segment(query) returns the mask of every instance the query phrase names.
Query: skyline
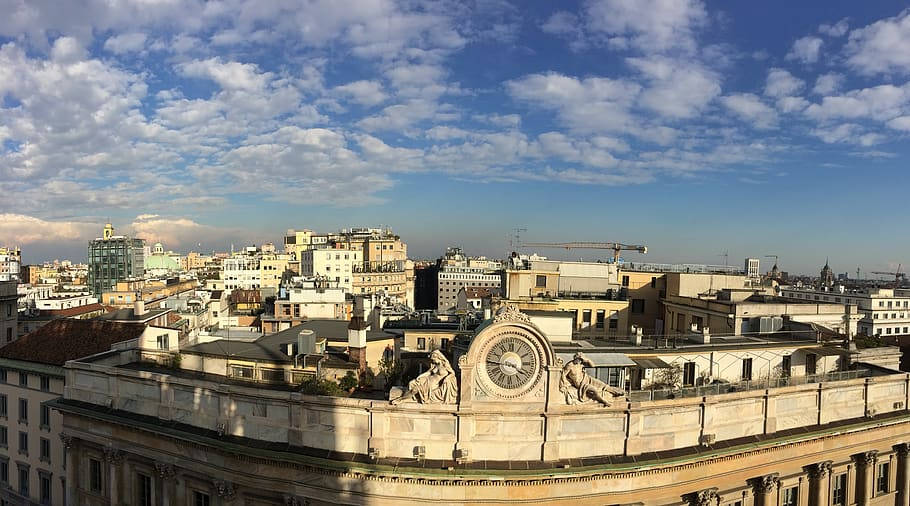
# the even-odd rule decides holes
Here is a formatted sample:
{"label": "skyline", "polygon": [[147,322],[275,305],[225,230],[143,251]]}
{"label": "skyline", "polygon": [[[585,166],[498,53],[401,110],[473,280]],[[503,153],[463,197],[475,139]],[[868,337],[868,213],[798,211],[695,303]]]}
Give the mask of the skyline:
{"label": "skyline", "polygon": [[746,257],[780,255],[782,270],[815,274],[828,256],[835,272],[889,270],[906,263],[910,240],[891,233],[891,221],[905,214],[907,135],[910,125],[910,10],[897,1],[738,5],[719,2],[598,0],[564,3],[357,2],[357,9],[330,1],[290,7],[239,1],[224,2],[181,1],[137,4],[2,2],[12,15],[0,22],[0,177],[7,193],[0,201],[0,245],[20,245],[28,262],[67,257],[84,259],[86,246],[109,218],[117,228],[185,252],[201,242],[221,251],[232,243],[279,241],[286,228],[308,228],[324,232],[352,226],[391,226],[408,244],[412,257],[435,257],[452,244],[474,254],[505,256],[511,228],[525,227],[525,241],[614,241],[649,245],[649,254],[628,260],[722,264],[725,249],[736,266]]}

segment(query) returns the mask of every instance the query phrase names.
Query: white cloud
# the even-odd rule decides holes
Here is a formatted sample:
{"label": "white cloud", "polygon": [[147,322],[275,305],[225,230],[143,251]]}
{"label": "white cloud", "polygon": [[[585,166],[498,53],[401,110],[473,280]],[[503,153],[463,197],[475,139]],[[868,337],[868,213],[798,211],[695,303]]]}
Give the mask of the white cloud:
{"label": "white cloud", "polygon": [[80,41],[74,37],[64,36],[55,40],[50,55],[52,60],[61,64],[72,63],[87,58],[87,52]]}
{"label": "white cloud", "polygon": [[895,118],[887,122],[887,126],[893,129],[903,131],[910,132],[910,115],[907,115]]}
{"label": "white cloud", "polygon": [[847,56],[847,65],[859,72],[866,75],[898,73],[903,75],[910,71],[910,9],[906,9],[896,16],[878,21],[867,26],[851,31],[845,50]]}
{"label": "white cloud", "polygon": [[774,127],[777,121],[777,115],[773,109],[761,102],[761,99],[756,95],[748,93],[742,93],[725,96],[720,99],[724,106],[745,121],[749,122],[754,127],[760,129],[768,129]]}
{"label": "white cloud", "polygon": [[844,75],[832,72],[818,76],[818,77],[812,91],[815,94],[825,96],[830,95],[838,91],[844,81]]}
{"label": "white cloud", "polygon": [[786,60],[796,60],[805,63],[814,63],[818,61],[823,43],[821,38],[810,36],[806,36],[795,41],[790,51],[786,56]]}
{"label": "white cloud", "polygon": [[768,74],[764,91],[765,95],[777,98],[796,95],[806,86],[804,81],[795,77],[789,71],[779,68],[772,68]]}
{"label": "white cloud", "polygon": [[389,97],[384,91],[381,83],[374,80],[360,80],[338,86],[333,89],[334,93],[348,98],[359,104],[367,106],[374,106],[386,101]]}
{"label": "white cloud", "polygon": [[0,244],[15,245],[26,245],[41,242],[49,242],[72,241],[90,238],[92,233],[97,231],[98,225],[93,223],[74,221],[48,221],[37,217],[19,214],[6,213],[0,215]]}
{"label": "white cloud", "polygon": [[107,39],[104,44],[104,49],[116,54],[122,54],[141,51],[145,46],[147,37],[144,33],[133,32],[113,36]]}
{"label": "white cloud", "polygon": [[590,0],[584,5],[588,30],[594,34],[601,33],[621,44],[627,44],[647,52],[675,49],[695,50],[695,33],[697,29],[706,25],[708,21],[708,16],[705,6],[701,0]]}
{"label": "white cloud", "polygon": [[779,110],[785,113],[800,112],[811,104],[805,99],[800,97],[789,96],[791,97],[782,97],[777,100],[776,105]]}
{"label": "white cloud", "polygon": [[882,121],[890,119],[898,115],[910,102],[910,83],[900,87],[888,84],[862,89],[852,90],[842,95],[823,97],[821,104],[812,104],[805,111],[806,115],[816,120],[847,119],[867,118]]}
{"label": "white cloud", "polygon": [[840,37],[846,34],[849,29],[848,18],[844,18],[833,24],[821,24],[817,30],[821,33],[833,37]]}
{"label": "white cloud", "polygon": [[217,83],[222,89],[255,91],[263,89],[271,78],[272,74],[260,72],[256,64],[235,62],[233,61],[225,62],[218,58],[211,58],[206,60],[196,60],[179,64],[177,66],[178,71],[187,77],[206,78]]}
{"label": "white cloud", "polygon": [[640,101],[643,106],[663,116],[674,118],[690,118],[697,115],[716,97],[721,93],[720,79],[717,74],[700,65],[664,57],[652,57],[648,58],[628,58],[627,62],[634,68],[638,70],[650,84],[641,94]]}

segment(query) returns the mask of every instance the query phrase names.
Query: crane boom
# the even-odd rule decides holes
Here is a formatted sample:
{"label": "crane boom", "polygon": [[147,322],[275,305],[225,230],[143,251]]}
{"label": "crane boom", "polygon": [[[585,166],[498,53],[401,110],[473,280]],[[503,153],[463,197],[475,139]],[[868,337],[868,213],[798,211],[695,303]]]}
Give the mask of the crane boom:
{"label": "crane boom", "polygon": [[575,241],[577,242],[553,243],[524,243],[524,246],[550,248],[577,249],[600,249],[611,250],[615,253],[613,257],[614,262],[618,261],[621,251],[636,251],[643,254],[647,254],[647,247],[643,245],[633,245],[611,242],[597,242]]}

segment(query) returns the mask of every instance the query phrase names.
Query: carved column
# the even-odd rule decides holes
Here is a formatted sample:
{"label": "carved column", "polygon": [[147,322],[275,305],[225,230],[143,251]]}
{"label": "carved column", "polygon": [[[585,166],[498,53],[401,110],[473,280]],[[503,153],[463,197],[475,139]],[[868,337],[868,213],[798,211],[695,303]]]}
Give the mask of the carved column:
{"label": "carved column", "polygon": [[897,465],[897,481],[896,485],[897,497],[897,506],[910,506],[910,446],[907,442],[893,446],[897,453],[898,460]]}
{"label": "carved column", "polygon": [[752,485],[755,506],[775,506],[777,502],[775,497],[775,493],[779,485],[779,476],[776,472],[749,480],[751,487]]}
{"label": "carved column", "polygon": [[718,489],[714,487],[712,488],[706,489],[687,495],[689,496],[684,498],[690,506],[718,506],[720,501],[720,497],[718,494]]}
{"label": "carved column", "polygon": [[825,461],[819,463],[813,464],[805,468],[809,476],[809,506],[826,506],[828,503],[828,477],[830,476],[832,467],[832,461]]}
{"label": "carved column", "polygon": [[66,468],[65,481],[65,501],[67,505],[77,505],[76,492],[78,485],[77,460],[77,455],[78,451],[75,447],[75,440],[71,435],[64,433],[59,434],[65,453],[65,464]]}
{"label": "carved column", "polygon": [[104,456],[109,465],[109,475],[110,505],[117,506],[121,505],[120,494],[120,481],[121,467],[123,460],[123,453],[116,449],[108,447],[104,449]]}
{"label": "carved column", "polygon": [[230,504],[236,497],[236,492],[233,484],[224,480],[214,480],[213,483],[216,494],[219,497],[221,506],[222,505]]}
{"label": "carved column", "polygon": [[161,482],[161,500],[160,504],[163,506],[172,506],[173,502],[173,498],[176,492],[173,489],[175,485],[175,476],[176,474],[174,466],[170,464],[161,462],[156,462],[155,467]]}
{"label": "carved column", "polygon": [[855,501],[858,506],[869,506],[874,490],[874,469],[878,451],[873,450],[852,456],[857,464],[857,479],[856,496]]}

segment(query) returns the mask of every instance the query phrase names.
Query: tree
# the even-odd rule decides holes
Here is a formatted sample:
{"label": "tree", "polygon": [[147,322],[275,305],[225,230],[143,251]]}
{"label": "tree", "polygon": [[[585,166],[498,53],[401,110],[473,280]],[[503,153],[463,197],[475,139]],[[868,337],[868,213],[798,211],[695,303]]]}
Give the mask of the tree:
{"label": "tree", "polygon": [[339,381],[339,385],[342,390],[349,392],[358,386],[358,380],[356,376],[353,371],[348,371],[344,377]]}
{"label": "tree", "polygon": [[385,390],[389,390],[393,386],[395,386],[400,383],[404,370],[403,364],[391,357],[384,357],[378,361],[379,376],[383,378]]}
{"label": "tree", "polygon": [[655,378],[652,384],[653,388],[660,388],[677,389],[681,386],[683,373],[682,369],[678,364],[674,363],[668,368],[659,369],[655,374]]}

